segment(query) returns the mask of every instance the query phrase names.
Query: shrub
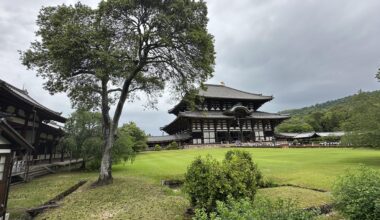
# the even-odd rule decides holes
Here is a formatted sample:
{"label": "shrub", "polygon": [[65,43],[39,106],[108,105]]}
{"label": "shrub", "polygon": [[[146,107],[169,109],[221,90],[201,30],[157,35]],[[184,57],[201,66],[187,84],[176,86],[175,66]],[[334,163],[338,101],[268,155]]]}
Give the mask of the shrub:
{"label": "shrub", "polygon": [[170,143],[166,148],[168,150],[178,150],[179,148],[179,146],[177,142],[174,141]]}
{"label": "shrub", "polygon": [[226,153],[225,158],[223,162],[223,166],[226,177],[231,187],[229,193],[234,198],[242,198],[246,197],[253,200],[256,193],[257,186],[261,184],[262,176],[256,165],[253,161],[251,156],[248,152],[239,150],[231,150]]}
{"label": "shrub", "polygon": [[154,147],[155,152],[156,151],[160,151],[162,149],[160,145],[158,144],[157,143]]}
{"label": "shrub", "polygon": [[273,201],[265,199],[261,199],[260,201],[257,201],[253,204],[252,200],[246,199],[234,200],[230,196],[226,202],[222,202],[218,201],[217,204],[216,211],[209,214],[203,209],[199,209],[195,210],[195,215],[194,220],[222,220],[226,219],[231,220],[275,220],[306,220],[315,219],[318,213],[310,211],[306,211],[298,208],[297,203],[291,200],[280,200]]}
{"label": "shrub", "polygon": [[189,167],[185,176],[185,180],[184,189],[190,197],[190,203],[194,206],[198,208],[204,208],[208,210],[206,211],[211,211],[216,205],[216,200],[223,200],[227,195],[227,186],[225,176],[223,172],[222,168],[219,162],[209,156],[204,159],[199,157],[194,160]]}
{"label": "shrub", "polygon": [[363,166],[358,167],[360,168],[348,170],[346,174],[339,177],[334,185],[333,190],[333,195],[336,209],[340,211],[343,215],[349,219],[358,219],[365,220],[380,219],[380,172]]}
{"label": "shrub", "polygon": [[261,175],[253,161],[250,154],[246,152],[238,150],[233,150],[226,153],[225,159],[220,163],[209,156],[206,159],[198,158],[190,165],[185,175],[185,183],[184,190],[189,195],[191,204],[197,208],[204,208],[208,213],[216,208],[216,201],[226,201],[228,196],[230,196],[235,199],[244,198],[246,197],[253,200],[255,195],[258,183],[261,181]]}

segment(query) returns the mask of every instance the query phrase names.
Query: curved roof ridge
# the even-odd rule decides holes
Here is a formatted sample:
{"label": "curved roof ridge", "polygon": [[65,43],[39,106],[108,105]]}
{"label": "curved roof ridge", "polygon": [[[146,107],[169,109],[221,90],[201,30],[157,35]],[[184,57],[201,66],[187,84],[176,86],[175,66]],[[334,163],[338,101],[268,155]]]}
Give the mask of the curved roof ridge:
{"label": "curved roof ridge", "polygon": [[269,97],[273,98],[273,96],[264,95],[261,93],[254,93],[245,91],[230,87],[225,85],[213,84],[203,84],[207,87],[208,86],[212,86],[223,87],[233,90],[244,93],[251,95],[255,95],[265,97]]}
{"label": "curved roof ridge", "polygon": [[34,106],[38,107],[47,111],[60,117],[65,120],[66,120],[66,118],[62,116],[62,112],[57,112],[43,105],[30,96],[27,91],[20,89],[10,84],[5,81],[0,79],[0,85],[2,85],[12,92],[15,95],[26,102]]}

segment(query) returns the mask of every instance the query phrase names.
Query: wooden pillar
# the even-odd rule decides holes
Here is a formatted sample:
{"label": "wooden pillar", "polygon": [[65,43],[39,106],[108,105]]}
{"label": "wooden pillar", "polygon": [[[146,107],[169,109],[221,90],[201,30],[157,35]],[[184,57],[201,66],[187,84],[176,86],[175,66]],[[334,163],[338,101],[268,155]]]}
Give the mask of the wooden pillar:
{"label": "wooden pillar", "polygon": [[227,126],[228,140],[230,144],[232,142],[231,137],[230,131],[231,121],[229,120],[227,120]]}
{"label": "wooden pillar", "polygon": [[240,135],[240,142],[242,143],[244,140],[242,127],[243,127],[241,122],[242,122],[240,118],[237,118],[239,127]]}
{"label": "wooden pillar", "polygon": [[217,135],[217,124],[218,120],[216,119],[213,120],[214,130],[214,135],[215,143],[218,143],[219,141]]}
{"label": "wooden pillar", "polygon": [[202,138],[201,139],[201,143],[204,144],[204,135],[203,137],[204,133],[204,129],[203,124],[204,123],[203,119],[200,119],[201,127],[201,134]]}
{"label": "wooden pillar", "polygon": [[253,141],[256,142],[256,137],[254,128],[255,126],[255,121],[253,120],[251,120],[251,124],[252,136]]}
{"label": "wooden pillar", "polygon": [[55,147],[57,143],[56,142],[55,138],[53,136],[53,139],[50,146],[50,154],[49,163],[53,163],[52,162],[53,157],[52,159],[53,156],[53,150]]}

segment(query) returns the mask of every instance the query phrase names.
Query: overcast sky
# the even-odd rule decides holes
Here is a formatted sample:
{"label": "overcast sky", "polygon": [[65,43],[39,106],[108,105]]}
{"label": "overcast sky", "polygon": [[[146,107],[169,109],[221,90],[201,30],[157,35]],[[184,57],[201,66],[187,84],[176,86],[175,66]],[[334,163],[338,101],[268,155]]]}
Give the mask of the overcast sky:
{"label": "overcast sky", "polygon": [[[208,83],[219,83],[223,81],[228,86],[251,92],[273,95],[275,99],[261,108],[266,111],[275,112],[286,109],[302,107],[350,95],[360,90],[370,91],[379,89],[380,85],[374,77],[380,65],[380,1],[376,0],[359,1],[355,0],[254,0],[207,0],[209,11],[209,31],[214,35],[217,54],[215,76]],[[18,50],[25,50],[35,38],[34,33],[36,29],[35,21],[39,10],[42,6],[62,4],[72,4],[77,1],[51,0],[0,0],[0,78],[18,87],[27,89],[30,95],[44,105],[67,116],[73,111],[68,98],[63,94],[51,96],[42,89],[42,79],[37,78],[34,71],[28,71],[20,64]],[[159,100],[158,110],[143,109],[143,102],[127,103],[120,123],[133,120],[148,133],[155,135],[161,135],[159,128],[171,122],[175,118],[166,112],[174,105],[167,95]],[[83,3],[96,7],[98,1],[82,0]]]}

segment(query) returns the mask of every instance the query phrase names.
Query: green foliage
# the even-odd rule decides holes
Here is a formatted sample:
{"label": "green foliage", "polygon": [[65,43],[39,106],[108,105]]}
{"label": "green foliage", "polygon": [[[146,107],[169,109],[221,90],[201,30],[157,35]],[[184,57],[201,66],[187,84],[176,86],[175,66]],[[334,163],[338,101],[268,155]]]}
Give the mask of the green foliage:
{"label": "green foliage", "polygon": [[85,160],[86,169],[91,170],[98,170],[100,167],[102,151],[103,141],[100,137],[91,137],[86,139],[81,147],[82,152],[81,153],[82,157],[86,159]]}
{"label": "green foliage", "polygon": [[336,209],[338,210],[349,219],[356,219],[367,220],[380,219],[380,172],[363,166],[358,167],[360,168],[349,170],[343,175],[339,177],[335,184],[333,188],[333,195]]}
{"label": "green foliage", "polygon": [[356,107],[353,111],[355,114],[342,125],[347,134],[343,139],[343,142],[347,144],[359,146],[363,146],[376,148],[380,148],[380,110],[379,112],[380,104],[380,99],[374,97],[367,93],[361,93],[354,98],[359,102],[364,102]]}
{"label": "green foliage", "polygon": [[[93,112],[82,110],[78,110],[71,115],[65,125],[65,129],[66,133],[59,145],[66,148],[71,152],[75,158],[84,158],[86,169],[93,170],[98,170],[100,167],[104,143],[102,131],[102,120],[100,112]],[[114,162],[120,162],[133,161],[136,154],[147,147],[145,134],[134,122],[130,122],[123,125],[118,131],[118,135],[115,141],[114,146],[112,149],[112,157]]]}
{"label": "green foliage", "polygon": [[305,211],[299,208],[295,202],[291,200],[279,200],[273,201],[265,199],[261,199],[257,201],[253,204],[252,200],[246,199],[234,200],[230,196],[226,202],[218,201],[216,211],[211,213],[208,215],[205,209],[196,209],[195,214],[194,220],[252,220],[250,219],[259,220],[308,220],[315,219],[318,213],[309,211]]}
{"label": "green foliage", "polygon": [[226,201],[228,196],[238,199],[247,197],[253,200],[258,185],[261,180],[261,175],[253,161],[249,153],[237,150],[233,150],[226,153],[225,159],[220,163],[208,156],[204,159],[199,157],[194,160],[189,167],[185,175],[185,183],[184,190],[189,195],[191,204],[197,208],[203,208],[209,212],[213,210],[216,206],[216,201]]}
{"label": "green foliage", "polygon": [[231,150],[226,153],[225,158],[223,162],[223,169],[228,183],[231,187],[229,190],[229,194],[234,198],[241,198],[246,197],[253,200],[258,185],[262,185],[262,176],[256,165],[253,161],[250,153],[246,151],[238,150]]}
{"label": "green foliage", "polygon": [[276,129],[279,132],[286,132],[295,133],[308,132],[313,131],[313,127],[303,120],[299,118],[295,117],[293,117],[289,119],[277,126]]}
{"label": "green foliage", "polygon": [[[380,121],[379,116],[376,111],[379,107],[377,103],[380,103],[380,91],[366,92],[358,91],[360,93],[340,99],[319,104],[309,107],[298,109],[284,111],[280,113],[284,113],[290,114],[292,118],[284,122],[276,128],[280,132],[303,132],[314,131],[318,132],[341,131],[341,130],[348,131],[354,131],[361,127],[365,128],[374,127],[371,124],[375,125],[375,123]],[[380,143],[377,140],[376,143]]]}
{"label": "green foliage", "polygon": [[72,113],[65,124],[65,136],[60,140],[59,147],[65,151],[71,152],[74,158],[82,158],[85,162],[86,168],[91,169],[98,169],[97,164],[100,164],[100,162],[89,162],[95,160],[100,160],[98,155],[101,155],[101,151],[103,144],[102,135],[102,131],[101,114],[97,112],[93,112],[82,110],[78,110]]}
{"label": "green foliage", "polygon": [[[130,139],[131,148],[136,152],[140,152],[146,149],[147,147],[147,137],[144,131],[137,126],[135,122],[130,122],[125,124],[120,128],[118,130],[118,135],[119,139],[122,138],[126,137]],[[124,139],[124,143],[128,140]]]}
{"label": "green foliage", "polygon": [[[136,96],[138,91],[145,93],[151,98],[157,98],[166,85],[176,94],[185,92],[195,88],[194,84],[201,84],[212,76],[214,65],[215,55],[213,37],[207,30],[207,7],[204,1],[171,0],[167,1],[141,1],[109,0],[100,2],[97,8],[92,8],[79,2],[74,5],[63,5],[44,7],[40,10],[37,21],[37,40],[31,43],[30,48],[21,54],[22,63],[30,69],[35,68],[39,76],[47,80],[43,86],[52,93],[67,92],[74,106],[84,106],[88,108],[102,109],[103,113],[108,113],[108,108],[110,104],[118,103],[123,104],[127,98],[131,100]],[[154,99],[149,99],[149,104],[154,104]],[[120,112],[118,107],[115,112]]]}
{"label": "green foliage", "polygon": [[166,148],[166,150],[178,150],[179,148],[179,146],[177,142],[174,141],[170,143]]}
{"label": "green foliage", "polygon": [[154,146],[154,150],[157,151],[161,151],[162,148],[161,147],[159,144],[157,144]]}
{"label": "green foliage", "polygon": [[185,175],[185,183],[184,188],[185,192],[189,195],[191,204],[198,208],[204,208],[208,211],[211,211],[216,205],[216,201],[220,200],[225,201],[228,195],[228,189],[231,187],[227,181],[223,168],[220,163],[209,155],[204,159],[199,157],[194,160],[189,167]]}
{"label": "green foliage", "polygon": [[[74,107],[89,109],[102,112],[104,136],[105,142],[103,154],[104,158],[109,158],[111,150],[114,144],[113,139],[116,133],[125,102],[131,102],[143,93],[147,96],[147,106],[153,107],[166,87],[172,91],[173,97],[180,97],[188,91],[193,90],[207,80],[213,76],[215,57],[213,37],[207,30],[207,7],[204,1],[173,0],[163,1],[109,0],[100,2],[97,8],[92,8],[79,2],[74,5],[63,5],[45,7],[41,9],[37,19],[36,41],[32,42],[30,48],[21,54],[22,64],[29,69],[36,69],[38,75],[45,80],[44,87],[52,94],[66,92]],[[105,167],[101,168],[98,184],[107,184],[111,182],[112,159],[110,163],[102,163]],[[110,113],[110,108],[117,104],[112,117]]]}

